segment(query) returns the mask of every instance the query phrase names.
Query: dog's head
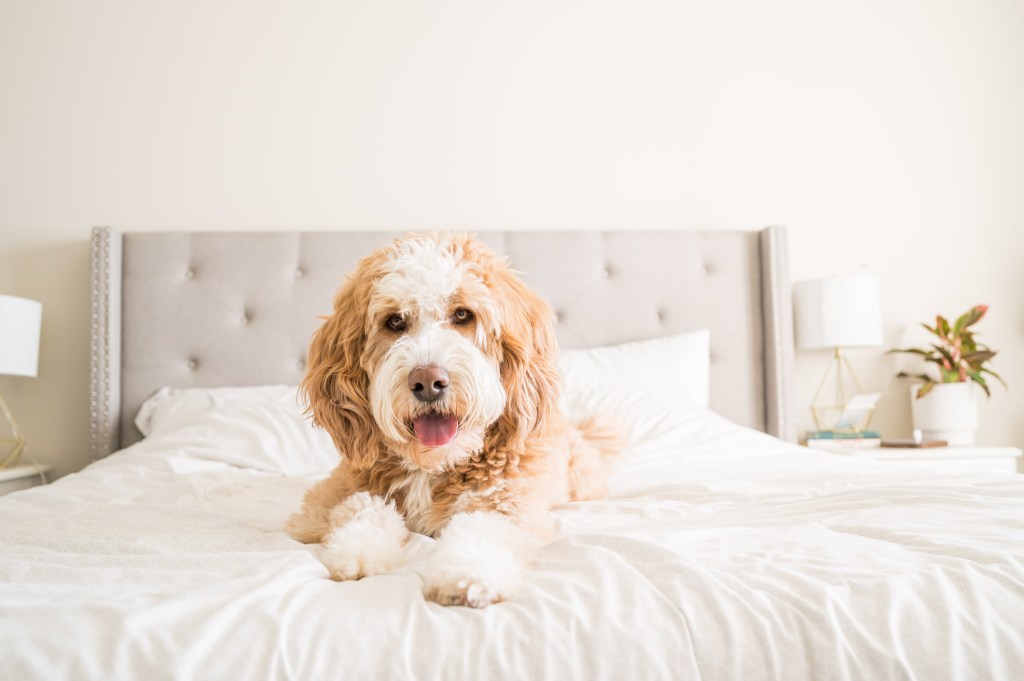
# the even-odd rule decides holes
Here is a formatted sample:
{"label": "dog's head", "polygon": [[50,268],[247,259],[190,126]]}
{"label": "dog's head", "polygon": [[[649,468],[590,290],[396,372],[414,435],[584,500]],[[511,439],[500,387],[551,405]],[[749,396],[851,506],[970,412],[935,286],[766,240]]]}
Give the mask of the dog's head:
{"label": "dog's head", "polygon": [[503,260],[480,243],[464,235],[411,234],[364,258],[336,295],[333,310],[311,340],[307,373],[302,386],[316,424],[328,431],[341,454],[354,466],[368,468],[385,452],[399,454],[412,467],[434,471],[462,461],[480,450],[517,453],[532,434],[545,429],[557,402],[556,348],[550,307],[528,289]]}

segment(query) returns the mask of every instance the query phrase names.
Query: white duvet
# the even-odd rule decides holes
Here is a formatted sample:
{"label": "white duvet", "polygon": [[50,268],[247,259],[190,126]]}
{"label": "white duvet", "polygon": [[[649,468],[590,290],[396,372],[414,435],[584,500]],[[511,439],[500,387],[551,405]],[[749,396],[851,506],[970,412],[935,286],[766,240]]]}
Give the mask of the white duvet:
{"label": "white duvet", "polygon": [[[53,484],[0,498],[0,677],[14,679],[265,679],[490,679],[698,679],[1015,679],[1024,674],[1024,476],[913,474],[807,450],[731,424],[703,409],[651,419],[617,471],[609,499],[561,506],[555,511],[562,536],[540,550],[528,573],[528,587],[514,599],[479,611],[424,602],[419,575],[433,541],[416,535],[407,547],[407,565],[389,574],[348,583],[331,582],[315,551],[288,538],[281,527],[317,474],[291,478],[278,470],[322,467],[330,459],[310,431],[297,435],[272,413],[213,406],[203,419],[150,428],[150,438]],[[307,448],[300,463],[286,460],[291,446]]]}

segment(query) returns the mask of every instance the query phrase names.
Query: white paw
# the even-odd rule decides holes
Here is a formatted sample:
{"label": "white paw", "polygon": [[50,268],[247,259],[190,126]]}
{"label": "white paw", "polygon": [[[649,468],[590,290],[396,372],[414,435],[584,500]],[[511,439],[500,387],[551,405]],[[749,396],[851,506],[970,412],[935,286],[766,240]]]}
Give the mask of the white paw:
{"label": "white paw", "polygon": [[403,557],[402,548],[408,536],[408,532],[393,503],[386,503],[383,499],[364,493],[351,496],[330,512],[330,524],[334,527],[324,539],[319,557],[328,569],[331,579],[338,581],[352,580],[385,573],[401,565]]}
{"label": "white paw", "polygon": [[459,514],[443,533],[424,573],[424,597],[443,605],[463,605],[477,608],[508,599],[517,593],[522,585],[524,566],[521,538],[508,521],[495,514]]}
{"label": "white paw", "polygon": [[476,608],[480,608],[503,600],[507,597],[492,586],[482,581],[467,577],[452,583],[427,584],[424,593],[425,598],[442,605],[461,605]]}

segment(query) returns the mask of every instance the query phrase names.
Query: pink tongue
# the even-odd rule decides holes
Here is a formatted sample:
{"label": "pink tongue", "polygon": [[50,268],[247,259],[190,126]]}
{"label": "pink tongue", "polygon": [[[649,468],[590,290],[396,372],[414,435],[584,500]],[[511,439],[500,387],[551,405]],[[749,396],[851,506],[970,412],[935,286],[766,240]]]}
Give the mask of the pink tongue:
{"label": "pink tongue", "polygon": [[458,420],[453,417],[444,416],[439,414],[429,414],[413,420],[414,431],[419,442],[424,446],[431,447],[446,445],[454,439],[458,430]]}

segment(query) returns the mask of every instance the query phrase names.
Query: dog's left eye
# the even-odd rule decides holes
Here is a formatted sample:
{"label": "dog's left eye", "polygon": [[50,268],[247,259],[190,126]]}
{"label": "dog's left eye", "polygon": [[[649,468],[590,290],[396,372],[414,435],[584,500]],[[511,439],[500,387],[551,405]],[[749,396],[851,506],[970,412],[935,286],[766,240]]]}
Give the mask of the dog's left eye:
{"label": "dog's left eye", "polygon": [[451,317],[453,324],[460,325],[466,324],[473,319],[473,313],[466,308],[460,307],[455,310]]}
{"label": "dog's left eye", "polygon": [[392,332],[400,333],[405,330],[407,325],[405,319],[399,314],[394,314],[388,318],[386,325]]}

